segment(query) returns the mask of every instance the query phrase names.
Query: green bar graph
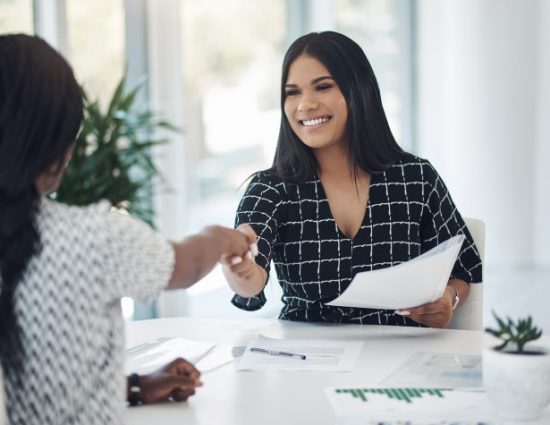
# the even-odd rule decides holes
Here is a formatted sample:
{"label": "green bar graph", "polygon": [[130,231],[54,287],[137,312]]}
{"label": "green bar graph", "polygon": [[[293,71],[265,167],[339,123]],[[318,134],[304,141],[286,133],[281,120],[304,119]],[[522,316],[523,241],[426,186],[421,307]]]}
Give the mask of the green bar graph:
{"label": "green bar graph", "polygon": [[368,402],[368,394],[384,395],[391,399],[405,402],[411,404],[416,399],[426,397],[431,397],[444,398],[444,392],[453,390],[445,389],[421,388],[345,388],[343,389],[336,389],[335,392],[339,394],[348,394],[355,398],[364,402]]}

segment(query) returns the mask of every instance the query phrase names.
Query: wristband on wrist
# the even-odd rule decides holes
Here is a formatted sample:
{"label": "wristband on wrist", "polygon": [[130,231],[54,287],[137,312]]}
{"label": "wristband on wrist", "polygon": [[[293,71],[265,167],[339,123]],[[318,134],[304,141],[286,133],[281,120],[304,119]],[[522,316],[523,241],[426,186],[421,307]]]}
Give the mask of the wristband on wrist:
{"label": "wristband on wrist", "polygon": [[459,303],[460,299],[458,294],[458,290],[452,285],[447,285],[450,287],[454,290],[455,294],[452,306],[452,310],[455,310]]}
{"label": "wristband on wrist", "polygon": [[137,373],[133,373],[129,376],[128,381],[129,386],[128,389],[128,404],[131,406],[137,406],[143,404],[143,401],[141,397],[141,389],[139,380],[139,376]]}

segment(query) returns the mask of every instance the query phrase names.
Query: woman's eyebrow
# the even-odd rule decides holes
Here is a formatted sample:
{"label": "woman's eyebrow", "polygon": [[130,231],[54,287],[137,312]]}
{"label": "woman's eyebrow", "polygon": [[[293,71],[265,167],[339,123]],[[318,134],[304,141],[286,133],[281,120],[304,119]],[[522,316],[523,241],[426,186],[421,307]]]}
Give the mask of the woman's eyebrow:
{"label": "woman's eyebrow", "polygon": [[[324,80],[328,79],[330,80],[334,80],[333,77],[329,76],[321,76],[312,80],[311,83],[312,85]],[[288,88],[294,88],[299,86],[296,84],[288,83],[284,85]]]}
{"label": "woman's eyebrow", "polygon": [[334,80],[333,77],[329,76],[320,76],[322,77],[318,77],[312,80],[311,84],[315,84],[323,80],[327,79]]}

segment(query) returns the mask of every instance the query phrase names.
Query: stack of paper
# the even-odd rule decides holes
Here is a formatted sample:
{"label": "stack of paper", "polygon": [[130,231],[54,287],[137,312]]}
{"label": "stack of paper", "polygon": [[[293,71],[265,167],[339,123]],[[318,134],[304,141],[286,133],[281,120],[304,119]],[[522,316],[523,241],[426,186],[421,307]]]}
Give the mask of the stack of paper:
{"label": "stack of paper", "polygon": [[364,308],[387,309],[398,309],[411,308],[435,301],[442,296],[464,239],[464,235],[457,235],[419,256],[405,263],[383,269],[357,273],[348,288],[336,299],[326,304],[328,305]]}

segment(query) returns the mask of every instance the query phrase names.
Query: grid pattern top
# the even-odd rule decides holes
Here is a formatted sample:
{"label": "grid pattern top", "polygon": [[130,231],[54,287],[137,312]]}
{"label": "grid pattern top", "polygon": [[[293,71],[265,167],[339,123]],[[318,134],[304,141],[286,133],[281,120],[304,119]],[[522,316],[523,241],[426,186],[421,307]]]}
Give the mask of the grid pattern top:
{"label": "grid pattern top", "polygon": [[119,300],[124,294],[146,300],[153,300],[168,283],[173,270],[174,254],[170,243],[155,233],[146,225],[118,212],[109,212],[109,206],[105,203],[87,207],[71,207],[44,200],[36,219],[42,246],[40,253],[31,259],[15,293],[15,310],[17,325],[23,348],[22,368],[18,372],[7,355],[2,358],[8,418],[10,425],[120,424],[126,397],[126,386],[123,374],[124,346],[124,326]]}
{"label": "grid pattern top", "polygon": [[[477,248],[443,181],[429,161],[408,154],[383,172],[372,175],[367,204],[362,225],[352,240],[340,231],[332,215],[324,189],[318,177],[300,184],[283,183],[265,170],[254,175],[239,205],[236,216],[236,226],[247,222],[257,232],[259,253],[255,261],[269,273],[272,259],[283,291],[283,307],[279,318],[288,320],[405,325],[416,326],[416,322],[387,310],[378,310],[329,306],[324,304],[340,295],[347,287],[356,273],[393,266],[412,259],[457,234],[464,234],[466,238],[450,276],[472,283],[481,281],[482,264]],[[235,295],[232,301],[237,307],[247,310],[257,310],[265,304],[265,296],[263,291],[255,297],[245,298]]]}

